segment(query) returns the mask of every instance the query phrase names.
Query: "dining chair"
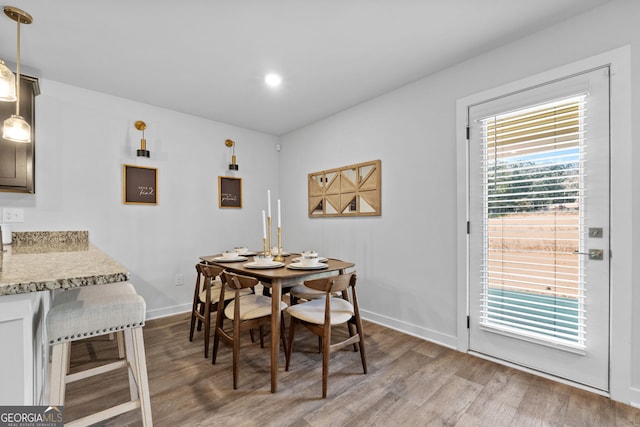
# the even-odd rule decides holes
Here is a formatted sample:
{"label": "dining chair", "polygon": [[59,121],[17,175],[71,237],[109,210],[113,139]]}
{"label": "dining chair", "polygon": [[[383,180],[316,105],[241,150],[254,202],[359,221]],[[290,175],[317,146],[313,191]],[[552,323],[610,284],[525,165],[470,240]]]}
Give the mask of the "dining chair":
{"label": "dining chair", "polygon": [[[192,307],[189,341],[193,341],[194,331],[197,322],[197,330],[200,331],[204,323],[204,357],[208,359],[209,349],[211,318],[211,312],[218,311],[220,291],[222,287],[222,283],[219,277],[224,269],[218,266],[200,263],[195,266],[197,274]],[[233,294],[228,294],[227,298],[222,302],[229,301],[233,298]],[[245,290],[242,294],[250,294],[251,290]]]}
{"label": "dining chair", "polygon": [[[359,350],[364,373],[367,374],[363,329],[359,311],[355,287],[356,283],[356,273],[350,273],[334,276],[304,281],[304,285],[310,288],[324,293],[324,298],[314,299],[288,307],[287,312],[290,316],[289,334],[285,370],[289,370],[295,335],[295,329],[298,324],[303,325],[322,340],[323,367],[322,374],[322,397],[326,398],[330,354],[347,346],[354,345],[354,351]],[[332,343],[332,326],[348,324],[349,337]],[[330,296],[335,292],[342,293],[342,298]],[[356,333],[351,329],[355,325]]]}
{"label": "dining chair", "polygon": [[[223,271],[221,275],[222,281],[226,286],[221,288],[218,305],[222,304],[228,293],[232,294],[233,300],[222,310],[218,310],[215,323],[212,359],[212,364],[216,363],[218,349],[220,339],[231,345],[233,353],[233,388],[237,390],[240,341],[240,333],[244,331],[254,329],[271,322],[272,308],[272,298],[254,293],[243,295],[243,291],[252,289],[260,283],[256,278]],[[286,352],[286,341],[284,331],[284,322],[280,321],[281,328],[280,333],[283,346]],[[232,320],[232,330],[224,329],[224,318]],[[280,302],[280,311],[286,310],[288,304],[284,302]],[[261,346],[264,344],[261,337]]]}

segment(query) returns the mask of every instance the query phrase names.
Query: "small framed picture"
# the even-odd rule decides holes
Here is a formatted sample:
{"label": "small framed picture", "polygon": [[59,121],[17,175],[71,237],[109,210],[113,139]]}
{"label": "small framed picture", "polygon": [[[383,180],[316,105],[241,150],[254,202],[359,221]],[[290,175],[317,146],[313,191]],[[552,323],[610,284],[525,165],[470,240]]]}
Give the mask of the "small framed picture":
{"label": "small framed picture", "polygon": [[158,205],[157,192],[157,168],[139,166],[123,164],[123,204],[129,204]]}
{"label": "small framed picture", "polygon": [[218,192],[219,208],[242,208],[242,179],[240,178],[220,176],[218,178]]}

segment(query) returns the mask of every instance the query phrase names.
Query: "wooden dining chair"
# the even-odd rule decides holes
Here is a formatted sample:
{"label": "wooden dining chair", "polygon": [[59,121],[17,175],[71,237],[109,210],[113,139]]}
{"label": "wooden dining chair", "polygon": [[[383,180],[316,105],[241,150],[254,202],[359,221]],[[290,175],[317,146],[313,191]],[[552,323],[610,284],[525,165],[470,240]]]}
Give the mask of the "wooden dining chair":
{"label": "wooden dining chair", "polygon": [[[322,377],[322,397],[326,398],[330,354],[347,346],[354,345],[354,350],[359,350],[364,373],[367,374],[363,329],[359,311],[357,297],[355,289],[356,281],[356,273],[350,273],[320,279],[308,280],[304,282],[306,287],[324,292],[324,298],[314,299],[288,307],[287,311],[291,318],[289,329],[288,344],[285,369],[289,370],[295,335],[295,330],[297,323],[304,326],[322,339],[323,366]],[[348,324],[349,337],[343,340],[332,343],[332,326]],[[330,296],[335,292],[341,293],[343,298]],[[355,325],[355,334],[351,327]]]}
{"label": "wooden dining chair", "polygon": [[[197,323],[197,330],[200,331],[204,323],[204,357],[208,359],[210,337],[211,313],[218,311],[219,299],[220,291],[222,287],[222,282],[219,277],[223,270],[222,267],[200,263],[196,267],[197,276],[194,293],[192,308],[189,341],[193,341],[194,332]],[[233,299],[233,294],[227,294],[226,301]],[[245,290],[242,294],[250,294],[251,290]]]}
{"label": "wooden dining chair", "polygon": [[[222,310],[218,310],[215,322],[212,361],[215,365],[220,338],[232,346],[233,356],[233,388],[237,390],[238,378],[238,365],[239,361],[240,337],[241,332],[261,327],[271,322],[272,308],[272,299],[263,295],[252,293],[248,295],[243,295],[243,291],[252,289],[260,283],[257,278],[239,275],[225,271],[221,273],[222,281],[226,286],[221,288],[218,305],[222,304],[228,294],[232,294],[233,300]],[[280,322],[281,328],[280,334],[283,346],[286,352],[286,341],[284,331],[284,322]],[[231,319],[233,328],[229,331],[224,329],[224,319]],[[280,302],[280,312],[287,308],[287,303]],[[261,329],[261,346],[263,345]]]}

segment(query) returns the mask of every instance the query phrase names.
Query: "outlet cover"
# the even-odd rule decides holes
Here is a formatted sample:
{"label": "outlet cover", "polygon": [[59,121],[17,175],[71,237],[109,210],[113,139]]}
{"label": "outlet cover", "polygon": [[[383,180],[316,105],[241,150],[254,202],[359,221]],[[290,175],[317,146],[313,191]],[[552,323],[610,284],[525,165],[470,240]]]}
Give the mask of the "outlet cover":
{"label": "outlet cover", "polygon": [[3,211],[3,223],[20,223],[24,222],[24,210],[21,208],[5,208],[1,211]]}
{"label": "outlet cover", "polygon": [[181,274],[176,274],[175,277],[175,285],[178,286],[182,286],[183,284],[183,275]]}

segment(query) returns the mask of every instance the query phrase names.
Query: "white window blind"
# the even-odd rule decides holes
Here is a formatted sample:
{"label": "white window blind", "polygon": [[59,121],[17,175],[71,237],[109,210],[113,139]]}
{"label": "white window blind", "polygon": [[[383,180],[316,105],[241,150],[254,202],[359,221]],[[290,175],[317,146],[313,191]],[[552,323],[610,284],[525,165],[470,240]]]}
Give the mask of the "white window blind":
{"label": "white window blind", "polygon": [[493,116],[482,120],[483,188],[483,225],[484,255],[482,261],[481,325],[487,327],[548,342],[580,348],[585,347],[584,276],[583,262],[576,252],[583,252],[580,241],[584,214],[581,201],[585,197],[582,178],[586,121],[585,95],[580,95]]}

